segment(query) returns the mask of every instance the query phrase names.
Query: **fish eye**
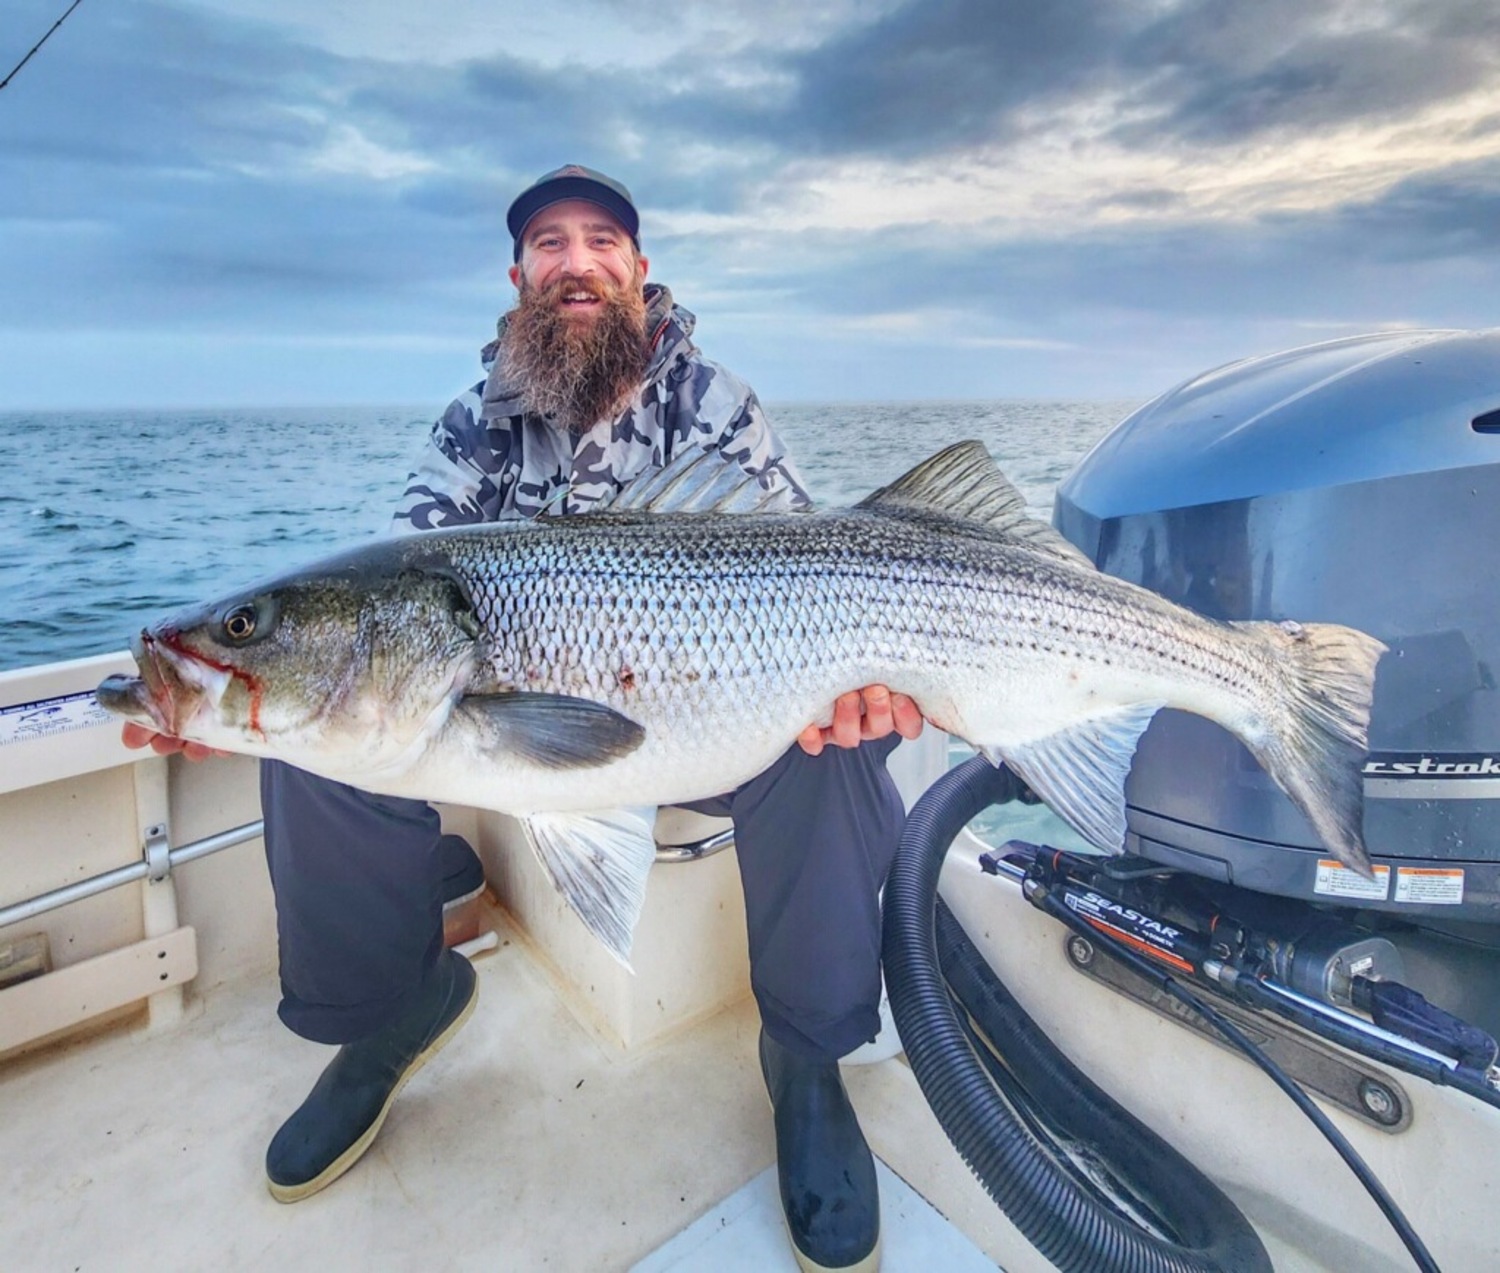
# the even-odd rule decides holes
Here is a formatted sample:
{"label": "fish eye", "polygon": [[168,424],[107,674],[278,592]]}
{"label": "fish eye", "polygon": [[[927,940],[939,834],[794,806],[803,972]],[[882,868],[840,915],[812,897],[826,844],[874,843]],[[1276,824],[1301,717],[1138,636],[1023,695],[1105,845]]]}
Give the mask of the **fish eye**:
{"label": "fish eye", "polygon": [[224,618],[223,626],[226,633],[233,641],[245,641],[254,635],[256,628],[256,616],[253,606],[243,605],[229,612]]}
{"label": "fish eye", "polygon": [[277,630],[280,608],[274,596],[261,596],[235,604],[224,611],[214,626],[213,635],[221,644],[243,646],[265,640]]}

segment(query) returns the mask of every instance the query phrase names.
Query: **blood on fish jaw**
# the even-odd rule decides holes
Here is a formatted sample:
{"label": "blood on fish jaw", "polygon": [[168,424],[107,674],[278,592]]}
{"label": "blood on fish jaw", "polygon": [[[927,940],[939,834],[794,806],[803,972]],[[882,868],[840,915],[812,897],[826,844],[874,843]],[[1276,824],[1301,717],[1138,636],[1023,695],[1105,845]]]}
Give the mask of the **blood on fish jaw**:
{"label": "blood on fish jaw", "polygon": [[[151,689],[165,717],[176,728],[182,728],[186,723],[175,710],[186,697],[206,698],[216,707],[219,703],[230,679],[245,686],[249,702],[247,725],[264,743],[268,739],[260,721],[265,687],[258,678],[241,668],[211,659],[184,643],[180,633],[170,629],[154,634],[142,633],[141,646],[154,665],[156,675]],[[159,646],[171,653],[165,658],[157,651]],[[174,683],[183,693],[173,695]]]}

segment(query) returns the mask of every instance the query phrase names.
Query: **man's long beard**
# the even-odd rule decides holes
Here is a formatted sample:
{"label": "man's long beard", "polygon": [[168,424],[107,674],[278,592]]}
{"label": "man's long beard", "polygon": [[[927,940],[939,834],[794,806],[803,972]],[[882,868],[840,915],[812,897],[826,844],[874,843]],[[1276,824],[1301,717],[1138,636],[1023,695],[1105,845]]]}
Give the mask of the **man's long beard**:
{"label": "man's long beard", "polygon": [[[578,278],[563,276],[541,291],[523,286],[518,306],[508,314],[500,350],[507,381],[518,393],[526,410],[550,418],[553,424],[579,436],[599,420],[616,416],[641,384],[649,362],[639,266],[634,281],[623,290],[592,277]],[[584,290],[604,301],[593,319],[570,319],[561,297]]]}

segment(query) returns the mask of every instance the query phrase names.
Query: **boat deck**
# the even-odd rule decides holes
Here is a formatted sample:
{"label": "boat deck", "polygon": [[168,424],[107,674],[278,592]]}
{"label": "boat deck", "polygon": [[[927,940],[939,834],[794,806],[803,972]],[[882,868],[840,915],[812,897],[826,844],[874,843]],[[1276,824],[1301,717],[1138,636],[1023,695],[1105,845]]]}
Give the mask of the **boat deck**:
{"label": "boat deck", "polygon": [[[274,1202],[265,1189],[261,1155],[280,1119],[300,1101],[332,1050],[294,1037],[275,1020],[276,978],[252,975],[190,1000],[186,1020],[156,1034],[138,1025],[13,1060],[0,1068],[0,1160],[8,1164],[2,1264],[9,1270],[322,1269],[794,1270],[776,1203],[772,1127],[754,1053],[759,1020],[748,998],[698,1024],[625,1054],[582,1026],[502,911],[486,911],[502,945],[475,958],[481,996],[472,1021],[407,1085],[370,1153],[324,1193],[290,1206]],[[1018,1239],[948,1144],[901,1058],[845,1068],[847,1082],[882,1170],[886,1270],[964,1270],[994,1267]]]}
{"label": "boat deck", "polygon": [[[5,1166],[0,1255],[3,1273],[159,1270],[338,1270],[792,1271],[776,1197],[771,1117],[756,1059],[757,1018],[748,990],[742,896],[730,854],[654,871],[628,974],[585,932],[502,816],[444,807],[445,826],[471,839],[501,906],[483,913],[500,945],[476,958],[481,993],[475,1017],[405,1089],[371,1152],[331,1189],[288,1207],[268,1196],[261,1163],[268,1138],[309,1089],[332,1050],[297,1039],[277,1022],[274,906],[254,824],[259,815],[255,762],[239,757],[197,765],[124,750],[111,721],[77,721],[7,745],[0,773],[0,901],[14,902],[0,941],[46,936],[53,971],[0,989],[0,1160]],[[1009,883],[978,870],[976,840],[949,850],[942,895],[1016,999],[1081,1070],[1217,1181],[1261,1233],[1277,1273],[1402,1273],[1413,1265],[1368,1195],[1299,1111],[1245,1059],[1183,1027],[1175,1010],[1136,1002],[1072,966],[1062,930]],[[945,1138],[902,1057],[844,1069],[863,1127],[880,1161],[886,1273],[958,1273],[996,1265],[1017,1273],[1050,1268],[992,1203]],[[1375,1066],[1380,1081],[1405,1093],[1410,1122],[1392,1129],[1325,1107],[1452,1273],[1500,1269],[1495,1186],[1500,1109]],[[62,712],[127,655],[0,675],[0,701]],[[947,763],[942,738],[925,738],[892,758],[904,795],[913,800]],[[1025,824],[1037,811],[1008,810],[1004,834],[1047,843],[1057,830]],[[656,828],[663,845],[697,845],[703,832],[664,814]],[[156,884],[145,881],[166,842],[184,855]],[[99,1031],[102,1010],[140,1003],[133,1018]],[[96,1034],[49,1046],[43,1041],[82,1022]],[[73,897],[74,889],[122,873],[121,886]],[[69,896],[38,912],[22,899]]]}

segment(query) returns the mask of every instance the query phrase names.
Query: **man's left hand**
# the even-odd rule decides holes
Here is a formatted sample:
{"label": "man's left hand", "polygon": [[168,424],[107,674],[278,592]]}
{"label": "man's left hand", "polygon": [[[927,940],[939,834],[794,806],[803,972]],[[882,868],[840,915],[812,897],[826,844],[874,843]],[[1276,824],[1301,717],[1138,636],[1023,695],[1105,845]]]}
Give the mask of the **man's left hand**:
{"label": "man's left hand", "polygon": [[923,731],[923,718],[915,703],[907,695],[893,694],[885,685],[872,685],[842,695],[835,701],[832,720],[828,727],[809,725],[798,737],[797,742],[808,754],[816,756],[829,744],[849,749],[859,746],[861,742],[883,738],[896,731],[904,739],[915,739]]}

